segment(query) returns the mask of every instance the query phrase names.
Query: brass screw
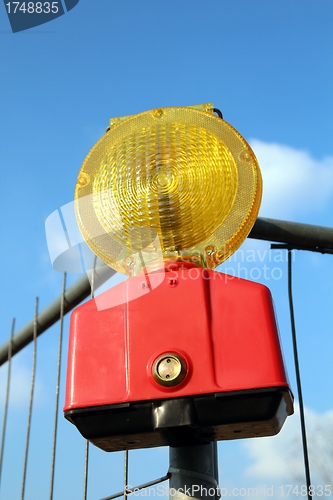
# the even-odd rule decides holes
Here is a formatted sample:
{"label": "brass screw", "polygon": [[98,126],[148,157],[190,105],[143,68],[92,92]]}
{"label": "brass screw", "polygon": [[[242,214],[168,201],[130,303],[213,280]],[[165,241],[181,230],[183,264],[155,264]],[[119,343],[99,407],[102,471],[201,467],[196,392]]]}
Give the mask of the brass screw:
{"label": "brass screw", "polygon": [[152,373],[155,380],[160,384],[164,386],[173,386],[177,385],[184,380],[187,372],[187,367],[185,362],[182,357],[177,354],[170,353],[166,353],[158,357],[155,361],[152,368]]}
{"label": "brass screw", "polygon": [[154,115],[159,118],[163,116],[164,114],[164,109],[160,108],[154,110]]}
{"label": "brass screw", "polygon": [[90,178],[89,174],[88,174],[84,172],[80,172],[79,176],[78,177],[77,184],[79,188],[83,188],[84,187],[90,183]]}

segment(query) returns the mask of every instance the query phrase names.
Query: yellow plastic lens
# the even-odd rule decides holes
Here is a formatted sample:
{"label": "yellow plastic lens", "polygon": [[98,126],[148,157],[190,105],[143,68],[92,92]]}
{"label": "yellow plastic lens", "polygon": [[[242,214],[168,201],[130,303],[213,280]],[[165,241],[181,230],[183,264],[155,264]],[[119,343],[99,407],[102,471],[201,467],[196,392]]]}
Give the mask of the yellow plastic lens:
{"label": "yellow plastic lens", "polygon": [[88,244],[99,257],[116,270],[131,275],[136,274],[159,258],[165,260],[191,260],[204,267],[214,268],[234,252],[245,239],[257,216],[261,195],[261,177],[257,161],[250,147],[235,129],[212,113],[212,106],[206,105],[206,111],[190,108],[161,108],[129,117],[125,120],[116,122],[92,149],[82,166],[76,186],[76,212],[79,226]]}

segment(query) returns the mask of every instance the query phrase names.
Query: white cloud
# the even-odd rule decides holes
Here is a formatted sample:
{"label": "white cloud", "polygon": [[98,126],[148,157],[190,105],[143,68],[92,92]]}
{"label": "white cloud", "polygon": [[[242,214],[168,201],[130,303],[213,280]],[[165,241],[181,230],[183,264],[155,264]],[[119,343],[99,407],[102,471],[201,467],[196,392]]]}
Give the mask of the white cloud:
{"label": "white cloud", "polygon": [[298,215],[323,210],[329,201],[333,199],[333,157],[327,157],[320,160],[314,158],[306,151],[298,150],[288,146],[275,143],[266,143],[253,138],[250,143],[259,161],[263,177],[263,198],[260,212],[260,216],[280,219],[291,219]]}
{"label": "white cloud", "polygon": [[[299,406],[295,403],[295,414],[287,419],[280,433],[276,436],[266,438],[246,440],[242,444],[249,456],[253,461],[245,472],[246,476],[260,479],[273,481],[277,479],[284,480],[304,482],[304,466],[300,426]],[[333,410],[320,414],[306,408],[305,415],[306,427],[311,475],[314,482],[319,481],[331,484],[333,475]]]}

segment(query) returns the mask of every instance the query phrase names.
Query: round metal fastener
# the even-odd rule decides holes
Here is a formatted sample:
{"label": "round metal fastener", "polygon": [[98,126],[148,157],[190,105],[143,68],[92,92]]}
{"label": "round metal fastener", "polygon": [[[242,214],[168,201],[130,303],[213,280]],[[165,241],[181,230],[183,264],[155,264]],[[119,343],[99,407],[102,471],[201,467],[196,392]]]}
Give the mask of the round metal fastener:
{"label": "round metal fastener", "polygon": [[154,362],[152,368],[152,373],[154,380],[160,384],[160,385],[172,387],[177,385],[184,380],[187,372],[187,366],[185,361],[180,355],[172,353],[165,353],[157,358]]}
{"label": "round metal fastener", "polygon": [[178,284],[178,279],[176,278],[168,278],[168,282],[170,287],[176,287]]}

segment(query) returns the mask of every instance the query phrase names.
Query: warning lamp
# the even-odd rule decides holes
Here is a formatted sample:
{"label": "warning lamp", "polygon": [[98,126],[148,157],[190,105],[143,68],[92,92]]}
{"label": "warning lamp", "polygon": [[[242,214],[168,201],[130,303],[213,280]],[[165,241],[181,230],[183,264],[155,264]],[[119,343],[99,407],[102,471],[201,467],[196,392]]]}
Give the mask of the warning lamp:
{"label": "warning lamp", "polygon": [[146,267],[154,264],[161,258],[166,262],[184,260],[212,270],[233,254],[246,238],[256,219],[261,199],[261,176],[257,160],[249,145],[233,127],[215,115],[212,103],[197,107],[181,107],[157,109],[122,119],[113,119],[107,132],[92,149],[83,164],[79,174],[75,192],[77,221],[84,238],[95,254],[111,267],[130,276],[137,275]]}
{"label": "warning lamp", "polygon": [[287,416],[293,413],[293,399],[285,372],[270,292],[265,286],[214,271],[216,267],[233,254],[246,238],[256,219],[261,199],[262,185],[259,165],[249,145],[235,129],[215,114],[212,103],[190,107],[160,108],[135,115],[111,120],[110,127],[89,153],[80,170],[75,192],[75,209],[79,227],[88,245],[104,262],[130,278],[75,309],[71,317],[65,408],[65,415],[87,439],[104,450],[111,451],[166,445],[175,446],[204,443],[216,440],[266,436],[278,433]]}

